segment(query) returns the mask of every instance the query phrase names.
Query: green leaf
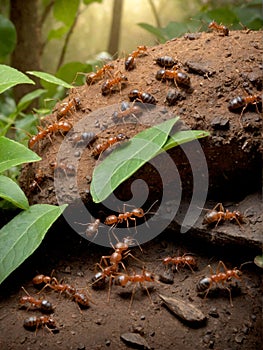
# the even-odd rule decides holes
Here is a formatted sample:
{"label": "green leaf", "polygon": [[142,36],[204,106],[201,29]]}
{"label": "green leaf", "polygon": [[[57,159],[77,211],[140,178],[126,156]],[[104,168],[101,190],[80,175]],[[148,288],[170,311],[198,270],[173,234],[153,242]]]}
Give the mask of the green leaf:
{"label": "green leaf", "polygon": [[19,84],[35,84],[35,82],[27,77],[26,75],[19,71],[13,68],[6,65],[0,65],[0,93],[4,92],[10,88]]}
{"label": "green leaf", "polygon": [[100,3],[102,3],[103,0],[83,0],[83,3],[86,5],[90,5],[90,4],[95,2]]}
{"label": "green leaf", "polygon": [[44,94],[46,90],[42,89],[37,89],[33,91],[28,93],[22,97],[18,103],[17,107],[17,111],[18,113],[27,108],[33,100],[39,97]]}
{"label": "green leaf", "polygon": [[0,44],[0,55],[1,57],[6,56],[11,53],[14,49],[16,45],[16,31],[15,27],[11,21],[7,18],[0,14],[0,39],[1,37]]}
{"label": "green leaf", "polygon": [[63,212],[67,205],[64,205],[60,207],[43,204],[38,204],[32,206],[26,211],[20,213],[12,220],[0,230],[0,283],[26,259],[33,253],[40,244],[49,228]]}
{"label": "green leaf", "polygon": [[14,166],[24,163],[29,162],[33,162],[41,160],[41,159],[38,155],[21,144],[3,136],[0,136],[0,152],[1,150],[0,159],[0,172],[2,172]]}
{"label": "green leaf", "polygon": [[48,34],[48,39],[47,37],[48,41],[49,41],[53,39],[60,39],[68,32],[69,28],[66,26],[61,26],[63,27],[58,27],[60,28],[50,30]]}
{"label": "green leaf", "polygon": [[57,20],[62,22],[69,28],[73,24],[76,14],[78,10],[80,1],[78,0],[69,0],[71,1],[65,0],[56,0],[54,3],[53,12],[54,16]]}
{"label": "green leaf", "polygon": [[1,175],[0,176],[0,197],[10,202],[16,206],[20,208],[25,210],[29,208],[29,206],[27,198],[24,193],[18,185],[12,180],[8,177]]}
{"label": "green leaf", "polygon": [[179,131],[174,134],[168,138],[167,142],[165,144],[162,148],[165,152],[166,151],[181,144],[189,142],[193,140],[209,136],[210,134],[209,132],[200,130],[186,130],[184,131]]}
{"label": "green leaf", "polygon": [[94,202],[99,203],[108,197],[119,185],[133,174],[143,165],[155,156],[159,152],[166,141],[173,126],[178,120],[179,120],[179,116],[159,124],[141,132],[114,151],[102,162],[94,169],[91,185],[91,194]]}
{"label": "green leaf", "polygon": [[137,23],[137,25],[146,30],[157,37],[157,39],[161,42],[159,43],[164,43],[168,40],[167,39],[164,33],[162,28],[158,28],[151,25],[147,23],[144,23],[140,22],[142,23]]}
{"label": "green leaf", "polygon": [[91,64],[85,64],[81,62],[73,61],[75,62],[71,62],[67,63],[60,67],[56,74],[57,77],[64,80],[69,83],[72,83],[74,80],[74,85],[81,85],[85,84],[85,74],[79,74],[77,77],[77,73],[84,73],[91,72],[93,68]]}
{"label": "green leaf", "polygon": [[66,88],[73,88],[73,86],[58,78],[50,74],[45,72],[35,71],[28,71],[27,73],[31,75],[35,76],[48,82],[57,85],[62,86]]}
{"label": "green leaf", "polygon": [[258,267],[263,268],[263,255],[259,256],[261,255],[259,255],[254,258],[254,262]]}

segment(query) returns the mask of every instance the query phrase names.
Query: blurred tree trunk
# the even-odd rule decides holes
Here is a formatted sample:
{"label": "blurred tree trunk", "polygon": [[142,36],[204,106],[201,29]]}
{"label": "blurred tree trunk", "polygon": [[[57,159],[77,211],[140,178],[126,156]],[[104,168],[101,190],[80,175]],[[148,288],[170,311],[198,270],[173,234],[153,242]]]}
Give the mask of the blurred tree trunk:
{"label": "blurred tree trunk", "polygon": [[107,52],[108,51],[113,57],[118,51],[119,43],[121,27],[121,21],[123,4],[123,0],[114,0],[113,10],[112,15],[112,21],[110,35]]}
{"label": "blurred tree trunk", "polygon": [[[10,18],[16,28],[17,34],[17,44],[11,58],[11,66],[23,72],[30,70],[40,70],[40,60],[41,38],[40,23],[38,15],[39,7],[39,0],[28,0],[24,1],[18,0],[10,0]],[[15,100],[17,101],[27,93],[37,88],[36,86],[25,84],[16,86],[14,90],[15,96]]]}

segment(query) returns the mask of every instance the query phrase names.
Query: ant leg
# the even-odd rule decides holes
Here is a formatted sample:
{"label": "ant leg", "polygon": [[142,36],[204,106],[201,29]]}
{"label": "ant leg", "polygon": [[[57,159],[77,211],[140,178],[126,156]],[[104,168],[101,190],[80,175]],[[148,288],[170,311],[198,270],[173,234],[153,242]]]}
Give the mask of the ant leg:
{"label": "ant leg", "polygon": [[105,259],[110,259],[111,256],[102,256],[100,261],[99,266],[101,266],[102,262],[107,266],[109,266],[107,260]]}
{"label": "ant leg", "polygon": [[211,265],[206,266],[209,268],[211,276],[212,275],[214,275],[214,272],[211,266]]}
{"label": "ant leg", "polygon": [[133,289],[130,302],[129,305],[128,312],[129,314],[132,305],[136,289],[137,285],[137,283],[136,283],[133,288]]}
{"label": "ant leg", "polygon": [[224,208],[222,204],[223,203],[217,203],[216,206],[211,210],[217,210],[218,207],[220,209],[217,211],[221,211],[224,212]]}
{"label": "ant leg", "polygon": [[147,287],[145,286],[143,285],[145,284],[142,284],[147,293],[148,296],[152,305],[153,305],[153,302],[151,296]]}
{"label": "ant leg", "polygon": [[218,274],[220,269],[220,267],[221,265],[226,273],[228,270],[224,263],[222,263],[224,262],[220,260],[217,267],[216,274]]}
{"label": "ant leg", "polygon": [[231,307],[233,307],[233,305],[231,293],[231,289],[227,287],[225,287],[228,291],[229,292],[230,302]]}

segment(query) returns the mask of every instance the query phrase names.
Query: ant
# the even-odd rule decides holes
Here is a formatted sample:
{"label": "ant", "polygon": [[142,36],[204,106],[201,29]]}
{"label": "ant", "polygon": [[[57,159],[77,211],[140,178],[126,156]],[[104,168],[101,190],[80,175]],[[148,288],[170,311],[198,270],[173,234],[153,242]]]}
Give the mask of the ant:
{"label": "ant", "polygon": [[70,164],[68,165],[64,163],[58,163],[54,161],[55,162],[50,162],[49,165],[54,171],[58,172],[62,172],[67,176],[75,176],[76,172],[75,166]]}
{"label": "ant", "polygon": [[[241,278],[242,272],[236,268],[232,270],[227,269],[225,265],[222,261],[219,261],[215,274],[210,264],[208,267],[210,270],[210,277],[205,277],[199,281],[199,282],[196,287],[196,289],[198,293],[202,293],[206,292],[205,297],[207,296],[214,283],[218,284],[219,283],[220,283],[224,286],[224,282],[230,282],[232,278],[239,279]],[[230,298],[230,303],[233,308],[233,306],[231,294],[231,290],[227,287],[225,287],[229,292]],[[220,267],[223,267],[224,271],[225,272],[220,272]]]}
{"label": "ant", "polygon": [[191,270],[193,273],[194,271],[192,270],[198,268],[197,267],[197,264],[196,259],[192,256],[186,253],[181,258],[180,256],[176,257],[171,257],[169,256],[163,259],[163,263],[164,265],[173,264],[175,265],[177,272],[179,266],[183,266],[181,267],[188,266]]}
{"label": "ant", "polygon": [[60,122],[49,125],[45,130],[40,130],[38,134],[33,136],[28,142],[28,146],[31,150],[35,144],[36,143],[43,139],[47,136],[53,133],[55,133],[59,131],[63,132],[67,132],[72,128],[72,124],[68,122],[63,121],[65,122],[60,121]]}
{"label": "ant", "polygon": [[74,97],[66,103],[62,105],[61,109],[57,112],[57,120],[58,120],[66,116],[70,110],[74,107],[76,110],[80,108],[80,99],[78,97]]}
{"label": "ant", "polygon": [[171,68],[177,64],[177,60],[174,60],[172,57],[168,56],[161,56],[163,57],[159,57],[155,59],[155,61],[159,66],[164,67]]}
{"label": "ant", "polygon": [[144,282],[154,282],[155,278],[153,274],[147,271],[143,268],[142,273],[140,274],[136,274],[130,275],[122,273],[114,277],[115,281],[115,284],[124,287],[130,282],[135,284],[132,293],[131,300],[129,306],[129,312],[132,305],[133,300],[136,288],[136,284],[138,283],[145,288],[146,291],[151,302],[152,303],[153,303],[149,292],[147,288],[144,284],[146,283]]}
{"label": "ant", "polygon": [[68,284],[64,284],[58,283],[57,279],[52,277],[42,275],[38,275],[33,279],[33,283],[38,284],[42,283],[43,281],[45,285],[38,294],[42,292],[44,289],[48,287],[62,294],[63,292],[79,305],[83,306],[84,307],[88,307],[90,299],[83,293],[79,293],[74,286]]}
{"label": "ant", "polygon": [[129,226],[129,220],[130,220],[134,221],[135,225],[135,229],[136,227],[136,218],[141,218],[145,217],[145,215],[149,213],[151,209],[156,203],[158,201],[155,201],[146,212],[141,208],[133,208],[130,212],[126,211],[125,212],[125,207],[127,206],[124,205],[124,213],[120,213],[118,216],[113,214],[114,215],[110,215],[107,217],[106,218],[104,222],[105,225],[112,225],[112,227],[116,226],[117,224],[122,223],[125,221],[127,222],[127,229]]}
{"label": "ant", "polygon": [[125,70],[129,71],[134,69],[136,67],[135,58],[136,58],[140,55],[145,54],[147,50],[147,47],[145,46],[139,46],[138,45],[137,50],[133,51],[127,58],[125,62]]}
{"label": "ant", "polygon": [[[22,307],[23,306],[26,304],[30,304],[34,307],[36,307],[40,309],[41,311],[46,312],[53,312],[54,310],[53,306],[52,305],[48,300],[42,299],[36,299],[29,294],[25,289],[26,288],[22,287],[23,291],[28,295],[26,296],[24,296],[19,299],[19,303]],[[26,309],[28,310],[30,307],[30,306]]]}
{"label": "ant", "polygon": [[103,152],[110,147],[118,142],[124,141],[125,140],[129,138],[125,135],[121,133],[114,137],[111,137],[105,142],[101,144],[98,144],[94,149],[92,153],[93,156],[96,157],[97,157]]}
{"label": "ant", "polygon": [[190,82],[190,78],[186,73],[173,69],[169,70],[165,69],[161,69],[157,71],[156,75],[156,79],[159,80],[165,81],[166,80],[172,80],[179,85],[187,87],[190,87],[191,83]]}
{"label": "ant", "polygon": [[93,84],[98,81],[102,79],[106,74],[108,72],[113,69],[114,69],[114,65],[111,63],[107,64],[105,64],[101,69],[97,70],[96,74],[95,72],[93,72],[89,73],[86,77],[86,83],[89,85]]}
{"label": "ant", "polygon": [[32,281],[34,285],[40,285],[44,283],[45,284],[49,284],[53,283],[58,284],[58,282],[56,278],[54,277],[46,276],[42,274],[39,274],[34,277]]}
{"label": "ant", "polygon": [[92,278],[91,280],[92,284],[92,287],[96,289],[104,288],[106,283],[106,280],[109,276],[109,284],[108,297],[108,301],[110,300],[110,296],[112,281],[112,279],[117,272],[118,270],[118,264],[113,264],[104,268],[99,264],[97,263],[96,265],[100,267],[101,271],[97,272]]}
{"label": "ant", "polygon": [[52,317],[48,316],[39,316],[41,317],[34,316],[30,316],[24,320],[23,326],[27,329],[37,329],[44,326],[50,331],[50,328],[56,328],[55,320]]}
{"label": "ant", "polygon": [[130,107],[130,104],[127,102],[123,101],[121,104],[121,111],[115,111],[112,116],[113,121],[116,122],[119,120],[132,115],[133,116],[136,118],[136,117],[141,115],[143,112],[141,108],[136,104],[132,103]]}
{"label": "ant", "polygon": [[229,34],[229,30],[226,26],[220,25],[219,25],[214,21],[212,21],[208,26],[209,29],[212,29],[217,31],[220,35],[224,36],[228,36]]}
{"label": "ant", "polygon": [[174,89],[169,89],[166,96],[165,101],[166,103],[167,101],[168,106],[173,106],[178,101],[185,99],[185,95],[184,97],[178,90]]}
{"label": "ant", "polygon": [[85,226],[87,226],[87,229],[85,231],[86,236],[89,238],[93,236],[94,236],[94,240],[95,239],[98,233],[98,229],[100,225],[100,219],[95,219],[95,221],[91,223],[81,223],[75,222],[78,224]]}
{"label": "ant", "polygon": [[[141,261],[134,256],[134,255],[130,253],[129,246],[133,240],[129,238],[125,238],[123,242],[119,242],[113,247],[114,251],[111,255],[107,256],[102,256],[100,262],[100,263],[95,264],[100,267],[101,271],[95,274],[95,275],[92,279],[92,285],[96,288],[98,288],[105,284],[106,277],[110,277],[109,283],[108,302],[110,298],[110,293],[111,283],[112,279],[118,270],[118,266],[121,265],[124,270],[126,271],[125,265],[124,265],[122,260],[130,256],[136,260]],[[102,261],[106,266],[104,269],[102,266]],[[110,266],[108,263],[107,258],[109,260]]]}
{"label": "ant", "polygon": [[130,100],[131,101],[136,101],[140,102],[145,103],[156,105],[157,102],[154,96],[149,93],[139,91],[138,89],[135,89],[129,92],[128,96]]}
{"label": "ant", "polygon": [[45,176],[43,172],[40,168],[38,168],[35,174],[34,180],[29,185],[29,189],[31,192],[35,192],[37,188],[41,191],[43,190],[41,189],[40,185],[43,181]]}
{"label": "ant", "polygon": [[[208,210],[207,214],[204,217],[202,224],[205,225],[210,225],[216,222],[215,228],[222,221],[228,221],[235,220],[242,230],[241,224],[246,222],[245,221],[245,216],[238,211],[235,211],[231,212],[227,209],[225,210],[222,204],[223,203],[218,203],[212,210]],[[219,211],[215,209],[219,208]]]}
{"label": "ant", "polygon": [[112,79],[108,79],[102,84],[101,91],[102,95],[105,96],[109,94],[114,90],[116,85],[120,86],[119,87],[120,90],[123,84],[127,84],[128,80],[128,79],[125,75],[121,74],[119,77],[116,77]]}
{"label": "ant", "polygon": [[126,269],[122,261],[124,259],[128,257],[128,256],[132,256],[135,260],[136,258],[130,253],[128,241],[124,240],[123,242],[119,242],[114,246],[113,247],[114,251],[111,255],[107,256],[102,256],[99,265],[100,267],[103,261],[106,266],[109,266],[107,260],[108,258],[109,260],[110,266],[113,266],[117,268],[120,263],[125,271]]}
{"label": "ant", "polygon": [[243,107],[240,117],[241,120],[244,111],[247,107],[247,106],[251,104],[255,104],[256,106],[257,112],[259,113],[258,109],[257,104],[262,102],[262,96],[260,95],[254,95],[250,96],[242,97],[244,96],[238,96],[229,101],[228,109],[231,111],[233,111],[242,107]]}
{"label": "ant", "polygon": [[84,145],[87,146],[94,142],[95,141],[97,137],[95,133],[93,132],[84,132],[80,135],[75,134],[73,138],[72,139],[73,145],[77,147],[80,146]]}

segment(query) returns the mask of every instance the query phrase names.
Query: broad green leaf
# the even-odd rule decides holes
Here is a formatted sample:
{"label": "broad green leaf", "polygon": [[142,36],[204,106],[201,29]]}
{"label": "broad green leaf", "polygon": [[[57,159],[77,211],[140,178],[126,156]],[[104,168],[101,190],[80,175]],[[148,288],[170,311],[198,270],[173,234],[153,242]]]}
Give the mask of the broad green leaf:
{"label": "broad green leaf", "polygon": [[41,159],[37,154],[30,150],[26,147],[19,143],[3,136],[0,136],[0,172],[2,172],[12,167],[23,163],[39,161]]}
{"label": "broad green leaf", "polygon": [[32,206],[27,210],[20,213],[0,230],[0,283],[26,259],[35,251],[42,241],[46,233],[51,226],[63,212],[67,205],[64,205],[60,207],[44,204],[38,204]]}
{"label": "broad green leaf", "polygon": [[68,32],[69,28],[66,26],[61,26],[63,27],[58,27],[60,28],[50,30],[48,34],[48,39],[47,37],[48,41],[49,41],[53,39],[60,39]]}
{"label": "broad green leaf", "polygon": [[0,56],[4,57],[11,53],[14,49],[16,45],[16,31],[15,27],[11,21],[7,18],[0,14],[0,39],[1,37],[0,44]]}
{"label": "broad green leaf", "polygon": [[165,152],[166,151],[179,145],[185,143],[189,142],[193,140],[209,136],[210,134],[209,132],[200,130],[187,130],[183,131],[179,131],[174,134],[170,136],[165,144],[162,148]]}
{"label": "broad green leaf", "polygon": [[162,28],[158,28],[151,25],[147,23],[137,23],[140,27],[146,30],[157,37],[158,40],[162,43],[166,42],[167,40],[167,39],[164,33]]}
{"label": "broad green leaf", "polygon": [[27,73],[31,75],[35,76],[48,82],[57,85],[62,86],[66,88],[73,88],[73,86],[58,78],[48,73],[37,71],[28,71]]}
{"label": "broad green leaf", "polygon": [[20,208],[25,210],[29,208],[29,206],[27,198],[24,193],[18,185],[12,180],[8,177],[1,175],[0,176],[0,197],[10,202],[16,206]]}
{"label": "broad green leaf", "polygon": [[14,68],[10,67],[6,65],[0,65],[0,93],[4,92],[10,88],[19,84],[35,84],[35,82],[27,77],[26,75],[19,71]]}
{"label": "broad green leaf", "polygon": [[[75,85],[82,85],[85,83],[85,73],[90,72],[92,71],[92,65],[88,64],[83,64],[82,62],[78,62],[74,61],[76,62],[71,62],[67,63],[60,67],[56,74],[57,77],[64,80],[69,83],[73,83]],[[78,73],[84,73],[84,74],[76,74]]]}
{"label": "broad green leaf", "polygon": [[103,0],[83,0],[83,3],[86,5],[90,5],[90,4],[95,2],[100,3],[102,3]]}
{"label": "broad green leaf", "polygon": [[39,97],[45,93],[45,90],[43,89],[37,89],[33,91],[28,93],[22,97],[18,103],[17,107],[17,111],[19,112],[23,110],[28,107],[33,100]]}
{"label": "broad green leaf", "polygon": [[54,3],[53,12],[54,16],[57,20],[63,22],[69,29],[73,23],[79,7],[80,0],[69,0],[71,1],[65,0],[56,0]]}
{"label": "broad green leaf", "polygon": [[97,203],[102,201],[108,197],[119,185],[133,174],[143,165],[155,156],[159,152],[166,141],[173,126],[179,119],[179,116],[159,124],[141,132],[114,151],[102,162],[94,169],[91,185],[91,194],[94,202]]}
{"label": "broad green leaf", "polygon": [[259,255],[254,258],[254,262],[258,267],[263,268],[263,255],[259,256],[261,255]]}

